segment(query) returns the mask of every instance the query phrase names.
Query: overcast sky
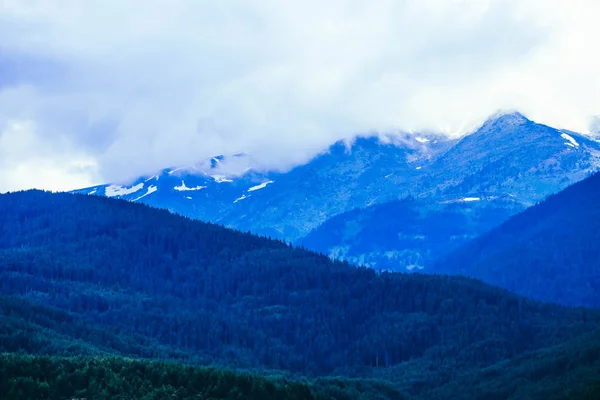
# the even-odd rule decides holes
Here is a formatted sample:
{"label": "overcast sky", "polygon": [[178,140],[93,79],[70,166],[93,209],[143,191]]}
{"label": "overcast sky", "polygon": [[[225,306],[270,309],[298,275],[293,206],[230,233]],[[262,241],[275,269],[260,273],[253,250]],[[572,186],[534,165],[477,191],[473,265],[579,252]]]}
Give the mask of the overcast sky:
{"label": "overcast sky", "polygon": [[598,49],[600,0],[366,0],[362,1],[340,0],[0,0],[0,192],[34,187],[61,190],[126,179],[172,165],[187,164],[217,154],[245,151],[272,168],[283,168],[302,162],[337,139],[372,130],[442,130],[451,134],[463,133],[499,109],[517,109],[530,118],[554,126],[587,132],[592,115],[600,114],[600,53]]}

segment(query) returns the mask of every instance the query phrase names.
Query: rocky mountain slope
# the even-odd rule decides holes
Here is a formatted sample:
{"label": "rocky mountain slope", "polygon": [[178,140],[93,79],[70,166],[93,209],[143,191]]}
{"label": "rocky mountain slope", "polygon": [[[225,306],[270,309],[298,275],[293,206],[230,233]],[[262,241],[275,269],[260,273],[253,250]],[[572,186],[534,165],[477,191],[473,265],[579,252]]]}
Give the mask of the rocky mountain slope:
{"label": "rocky mountain slope", "polygon": [[[452,145],[453,141],[440,136],[414,136],[405,134],[401,136],[375,137],[357,137],[353,143],[338,142],[307,164],[299,166],[285,173],[256,171],[248,155],[220,156],[191,167],[166,169],[155,175],[140,178],[127,185],[112,184],[93,187],[75,191],[76,193],[100,195],[148,204],[187,216],[273,237],[294,240],[299,238],[330,217],[353,208],[397,198],[398,188],[410,186],[412,181],[421,174],[421,169],[432,162]],[[238,165],[246,163],[248,168],[232,173],[228,167],[232,164]]]}
{"label": "rocky mountain slope", "polygon": [[[600,166],[600,144],[576,133],[559,130],[531,121],[517,113],[495,115],[473,133],[460,139],[450,139],[444,136],[402,133],[358,138],[352,143],[338,142],[308,163],[286,172],[261,172],[247,155],[214,158],[196,166],[165,170],[157,175],[142,177],[127,185],[103,185],[76,191],[82,193],[109,196],[148,204],[191,217],[290,241],[296,241],[332,217],[354,209],[404,198],[408,196],[440,203],[472,198],[482,202],[508,199],[510,213],[519,211],[584,178]],[[237,166],[234,172],[224,168],[224,164]]]}

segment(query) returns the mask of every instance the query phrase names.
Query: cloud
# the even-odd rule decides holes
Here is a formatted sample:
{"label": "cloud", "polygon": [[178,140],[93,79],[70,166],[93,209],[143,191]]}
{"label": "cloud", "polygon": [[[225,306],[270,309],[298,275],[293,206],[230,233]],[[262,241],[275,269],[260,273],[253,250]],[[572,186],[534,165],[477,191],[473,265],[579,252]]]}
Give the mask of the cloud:
{"label": "cloud", "polygon": [[[246,151],[269,168],[286,168],[306,160],[333,141],[371,130],[443,130],[454,135],[466,131],[500,108],[518,109],[537,121],[574,130],[587,131],[590,116],[600,113],[600,58],[593,42],[600,32],[593,18],[600,10],[595,0],[550,1],[544,0],[461,0],[291,1],[111,0],[25,2],[18,0],[3,0],[0,13],[0,124],[18,123],[33,127],[27,148],[11,144],[15,135],[2,134],[0,145],[9,147],[11,154],[35,154],[0,165],[0,190],[16,187],[13,171],[35,171],[27,166],[43,161],[56,167],[55,179],[18,180],[52,189],[79,186],[81,179],[91,183],[124,179],[172,165],[191,163],[216,154]],[[40,148],[58,142],[60,150],[49,154]],[[76,163],[87,165],[82,169],[71,170]]]}
{"label": "cloud", "polygon": [[97,165],[94,159],[73,148],[61,137],[46,138],[38,134],[36,125],[31,122],[22,122],[10,121],[0,128],[0,192],[22,190],[36,187],[57,190],[67,190],[71,188],[88,186],[95,179],[99,179],[95,175]]}

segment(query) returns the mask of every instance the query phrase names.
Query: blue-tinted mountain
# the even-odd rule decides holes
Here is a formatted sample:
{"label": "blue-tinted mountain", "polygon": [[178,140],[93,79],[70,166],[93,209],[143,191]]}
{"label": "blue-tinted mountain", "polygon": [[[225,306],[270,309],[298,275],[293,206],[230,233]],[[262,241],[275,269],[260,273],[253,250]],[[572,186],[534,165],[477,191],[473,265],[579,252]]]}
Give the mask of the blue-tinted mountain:
{"label": "blue-tinted mountain", "polygon": [[396,271],[428,271],[428,266],[436,259],[474,238],[497,226],[522,209],[522,205],[510,197],[501,198],[497,196],[493,198],[461,198],[450,201],[437,201],[430,199],[419,199],[412,197],[352,210],[332,217],[297,242],[301,246],[326,254],[334,258],[340,258],[358,264],[380,269]]}
{"label": "blue-tinted mountain", "polygon": [[508,195],[525,205],[531,205],[543,199],[550,194],[555,193],[588,176],[590,172],[599,169],[600,144],[584,136],[573,132],[556,129],[530,120],[518,113],[500,114],[488,120],[474,133],[465,137],[431,165],[428,178],[433,181],[429,184],[422,183],[421,186],[427,195],[427,187],[436,196],[456,198],[463,197],[479,197],[494,195]]}
{"label": "blue-tinted mountain", "polygon": [[[511,204],[507,212],[519,211],[582,179],[600,166],[600,144],[581,135],[552,128],[529,120],[519,113],[497,115],[490,119],[475,132],[458,140],[436,135],[398,133],[391,135],[360,137],[350,143],[338,142],[309,162],[284,173],[262,171],[248,155],[215,158],[192,167],[166,170],[159,174],[141,178],[127,185],[104,185],[79,191],[145,203],[191,217],[290,241],[296,241],[332,217],[351,210],[411,196],[442,203],[467,198],[475,198],[487,201],[512,198],[516,206]],[[236,165],[232,173],[226,166]]]}
{"label": "blue-tinted mountain", "polygon": [[600,201],[600,174],[595,174],[515,216],[498,227],[466,244],[448,256],[442,258],[432,266],[432,271],[471,276],[505,288],[528,297],[575,306],[600,307]]}
{"label": "blue-tinted mountain", "polygon": [[[338,142],[307,164],[297,167],[286,173],[260,172],[260,167],[254,164],[250,156],[242,155],[215,158],[191,167],[169,169],[155,175],[141,178],[127,185],[103,185],[76,191],[77,193],[101,195],[120,198],[164,208],[183,215],[277,238],[294,240],[304,235],[331,216],[356,207],[396,198],[398,188],[410,186],[412,181],[420,174],[419,168],[430,163],[441,153],[447,150],[454,142],[441,136],[429,135],[416,136],[404,134],[386,137],[358,137],[352,142]],[[237,166],[236,172],[231,172],[230,165]]]}
{"label": "blue-tinted mountain", "polygon": [[413,396],[452,381],[456,377],[596,330],[600,316],[596,310],[574,309],[532,301],[468,278],[394,273],[377,273],[371,269],[359,268],[283,243],[189,219],[143,205],[101,197],[31,191],[0,196],[0,351],[63,355],[104,354],[173,360],[238,368],[278,370],[305,376],[337,375],[360,378],[379,378],[391,375],[400,388]]}
{"label": "blue-tinted mountain", "polygon": [[303,246],[330,255],[377,268],[397,270],[426,269],[430,263],[456,247],[498,225],[513,215],[571,184],[584,178],[598,167],[598,143],[575,133],[558,130],[530,121],[519,113],[497,115],[489,120],[477,131],[465,137],[422,169],[425,175],[417,177],[413,184],[411,201],[395,201],[354,209],[332,217],[297,242]]}

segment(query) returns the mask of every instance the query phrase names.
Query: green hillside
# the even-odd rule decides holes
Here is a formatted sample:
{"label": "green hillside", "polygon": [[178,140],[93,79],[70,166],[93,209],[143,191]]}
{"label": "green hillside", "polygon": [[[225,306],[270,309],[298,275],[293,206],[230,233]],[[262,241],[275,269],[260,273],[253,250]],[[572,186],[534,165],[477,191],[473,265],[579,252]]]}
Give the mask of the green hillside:
{"label": "green hillside", "polygon": [[[286,244],[187,219],[144,206],[104,198],[33,191],[0,196],[0,352],[75,357],[48,361],[73,365],[72,371],[85,370],[86,357],[102,357],[108,368],[123,362],[113,356],[136,358],[140,366],[152,360],[170,361],[170,368],[186,368],[182,364],[211,366],[217,375],[228,369],[251,379],[267,374],[271,383],[282,387],[282,398],[294,398],[280,382],[304,381],[313,395],[328,398],[423,398],[436,391],[450,394],[458,382],[467,393],[478,386],[465,378],[496,367],[507,380],[519,368],[525,355],[561,344],[597,330],[600,312],[535,302],[469,278],[412,274],[383,273],[342,263]],[[145,396],[167,384],[179,391],[177,384],[150,379],[148,392],[128,395]],[[7,355],[2,361],[3,369],[30,359]],[[27,371],[17,369],[13,377],[27,379]],[[579,361],[573,368],[585,368]]]}

